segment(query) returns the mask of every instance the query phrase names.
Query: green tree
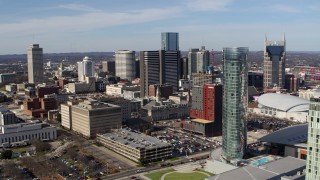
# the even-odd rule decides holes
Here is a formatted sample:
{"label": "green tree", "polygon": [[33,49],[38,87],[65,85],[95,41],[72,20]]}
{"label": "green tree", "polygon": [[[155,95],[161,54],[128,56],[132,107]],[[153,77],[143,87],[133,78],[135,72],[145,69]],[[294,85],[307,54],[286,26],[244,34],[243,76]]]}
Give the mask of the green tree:
{"label": "green tree", "polygon": [[35,140],[31,141],[32,146],[34,146],[37,152],[41,152],[50,150],[51,149],[51,145],[47,142],[43,142],[39,140]]}
{"label": "green tree", "polygon": [[12,156],[12,150],[6,150],[2,152],[0,156],[1,159],[10,159]]}

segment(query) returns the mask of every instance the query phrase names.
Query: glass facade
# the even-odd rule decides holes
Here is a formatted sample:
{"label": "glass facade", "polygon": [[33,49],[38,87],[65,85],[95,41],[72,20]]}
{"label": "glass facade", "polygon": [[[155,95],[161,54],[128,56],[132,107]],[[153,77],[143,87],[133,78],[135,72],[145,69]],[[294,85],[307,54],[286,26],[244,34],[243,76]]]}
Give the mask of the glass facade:
{"label": "glass facade", "polygon": [[247,60],[248,48],[244,47],[237,47],[233,48],[223,48],[223,72],[224,76],[223,81],[223,124],[223,129],[222,133],[223,137],[223,156],[225,160],[229,161],[232,159],[241,159],[244,154],[247,141],[246,127],[247,111]]}
{"label": "glass facade", "polygon": [[320,161],[319,163],[320,155],[320,98],[312,98],[311,101],[308,114],[308,152],[307,156],[306,173],[306,180],[311,180],[320,179]]}
{"label": "glass facade", "polygon": [[161,35],[161,50],[170,51],[179,51],[179,34],[175,32],[162,32]]}

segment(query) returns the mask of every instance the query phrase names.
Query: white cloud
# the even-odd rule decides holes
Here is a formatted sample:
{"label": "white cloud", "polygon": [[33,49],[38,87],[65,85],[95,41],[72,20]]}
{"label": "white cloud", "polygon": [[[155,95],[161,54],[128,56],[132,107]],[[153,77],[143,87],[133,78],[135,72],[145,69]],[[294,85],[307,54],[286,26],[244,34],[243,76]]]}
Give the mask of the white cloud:
{"label": "white cloud", "polygon": [[193,10],[198,11],[218,11],[225,10],[228,5],[232,3],[233,0],[189,0],[187,4],[188,7]]}
{"label": "white cloud", "polygon": [[94,8],[81,4],[61,4],[63,5],[59,5],[57,8],[76,11],[93,12],[100,12],[101,10]]}
{"label": "white cloud", "polygon": [[274,5],[273,7],[272,5],[270,9],[273,10],[282,12],[291,13],[296,13],[301,12],[300,9],[297,8],[292,6],[286,5]]}
{"label": "white cloud", "polygon": [[55,16],[46,18],[42,18],[32,19],[15,23],[4,23],[0,24],[0,33],[2,34],[23,33],[21,34],[40,33],[46,33],[67,32],[89,30],[106,27],[110,27],[119,25],[139,23],[150,22],[179,16],[181,12],[181,9],[173,7],[174,8],[161,8],[163,9],[155,8],[145,9],[122,13],[94,12],[87,12],[83,14],[75,16]]}

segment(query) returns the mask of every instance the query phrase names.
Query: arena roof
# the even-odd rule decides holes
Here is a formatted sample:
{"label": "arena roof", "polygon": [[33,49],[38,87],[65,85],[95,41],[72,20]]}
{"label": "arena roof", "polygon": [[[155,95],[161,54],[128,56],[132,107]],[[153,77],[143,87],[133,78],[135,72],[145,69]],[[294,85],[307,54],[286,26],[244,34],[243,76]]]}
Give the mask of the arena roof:
{"label": "arena roof", "polygon": [[291,145],[296,145],[298,144],[307,142],[308,136],[308,124],[300,124],[302,125],[297,125],[284,128],[269,134],[259,139],[260,141],[274,143],[278,144]]}
{"label": "arena roof", "polygon": [[[306,161],[304,160],[288,156],[288,157],[283,158],[270,162],[259,167],[258,166],[250,165],[239,168],[222,173],[221,174],[210,177],[209,180],[229,180],[231,179],[244,180],[271,179],[282,179],[281,177],[287,177],[283,179],[304,179],[305,175],[306,174],[302,174],[297,177],[292,174],[296,173],[294,174],[296,175],[298,171],[302,171],[306,166]],[[293,175],[288,177],[287,175]]]}
{"label": "arena roof", "polygon": [[310,101],[294,96],[285,94],[273,93],[262,94],[258,99],[258,103],[261,105],[268,107],[273,108],[286,112],[303,112],[308,111],[309,107]]}

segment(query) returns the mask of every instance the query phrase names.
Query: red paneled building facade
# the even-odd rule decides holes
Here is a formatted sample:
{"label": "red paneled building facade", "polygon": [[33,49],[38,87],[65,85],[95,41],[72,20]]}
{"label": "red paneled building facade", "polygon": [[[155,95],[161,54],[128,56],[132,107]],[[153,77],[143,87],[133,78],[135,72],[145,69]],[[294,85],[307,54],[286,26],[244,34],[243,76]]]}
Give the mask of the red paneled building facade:
{"label": "red paneled building facade", "polygon": [[197,120],[191,120],[191,122],[186,122],[182,125],[184,129],[202,134],[206,136],[217,136],[221,135],[222,131],[222,86],[221,84],[205,84],[202,86],[194,86],[192,94],[192,108],[190,108],[190,117]]}

